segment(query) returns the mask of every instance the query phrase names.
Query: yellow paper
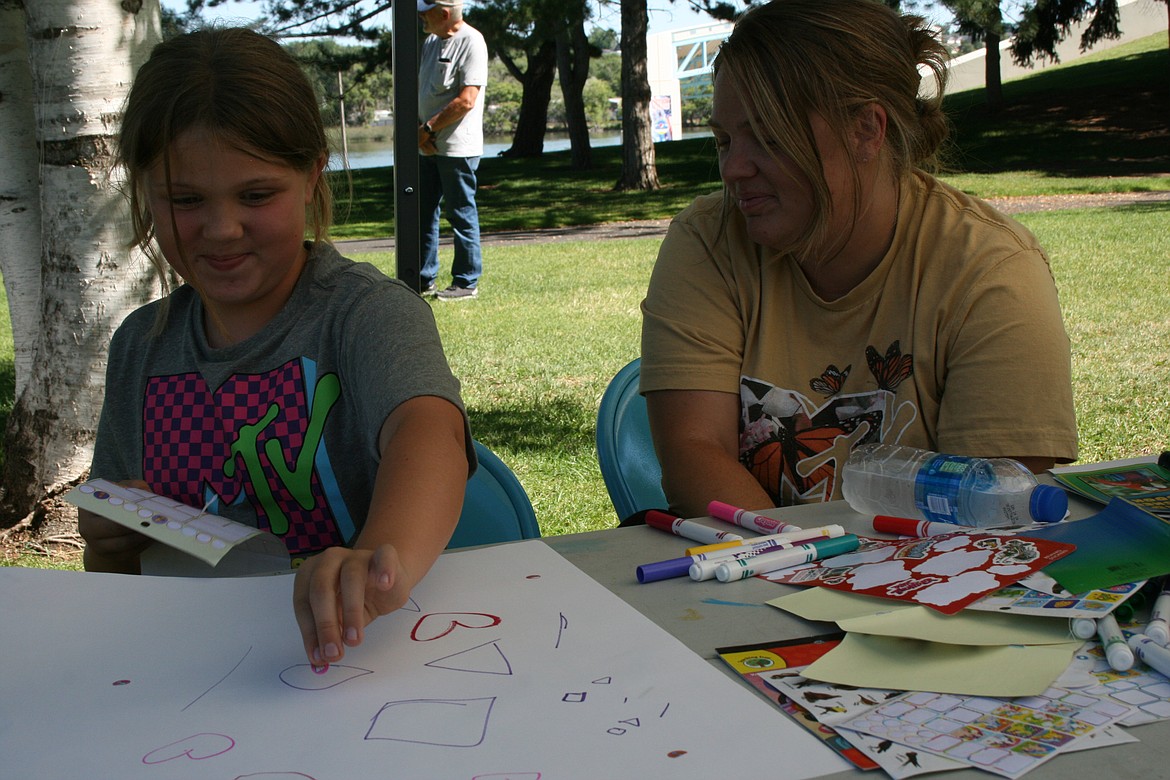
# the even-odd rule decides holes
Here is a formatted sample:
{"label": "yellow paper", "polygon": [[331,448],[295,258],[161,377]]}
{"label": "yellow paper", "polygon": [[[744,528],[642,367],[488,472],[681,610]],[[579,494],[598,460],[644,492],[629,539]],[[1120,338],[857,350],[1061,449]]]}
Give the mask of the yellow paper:
{"label": "yellow paper", "polygon": [[882,612],[898,612],[923,608],[917,605],[821,587],[808,587],[795,593],[769,600],[767,604],[792,613],[807,620],[837,622],[841,620],[876,614]]}
{"label": "yellow paper", "polygon": [[866,634],[914,639],[951,644],[987,646],[1021,644],[1059,644],[1074,641],[1066,619],[968,610],[952,615],[946,615],[920,605],[900,604],[888,600],[848,593],[827,588],[809,588],[798,593],[772,600],[767,603],[806,619],[836,622],[843,631]]}
{"label": "yellow paper", "polygon": [[811,679],[842,685],[900,690],[912,690],[969,695],[1009,697],[1041,694],[1062,674],[1081,645],[1079,641],[1052,645],[977,647],[848,633],[841,644],[805,669],[803,675]]}

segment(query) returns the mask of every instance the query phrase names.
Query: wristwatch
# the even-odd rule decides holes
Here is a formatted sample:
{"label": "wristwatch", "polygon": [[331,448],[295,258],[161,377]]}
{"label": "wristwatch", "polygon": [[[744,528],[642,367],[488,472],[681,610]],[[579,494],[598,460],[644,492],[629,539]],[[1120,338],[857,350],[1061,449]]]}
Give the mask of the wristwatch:
{"label": "wristwatch", "polygon": [[432,126],[429,120],[424,122],[422,126],[423,130],[430,135],[435,135],[435,131]]}

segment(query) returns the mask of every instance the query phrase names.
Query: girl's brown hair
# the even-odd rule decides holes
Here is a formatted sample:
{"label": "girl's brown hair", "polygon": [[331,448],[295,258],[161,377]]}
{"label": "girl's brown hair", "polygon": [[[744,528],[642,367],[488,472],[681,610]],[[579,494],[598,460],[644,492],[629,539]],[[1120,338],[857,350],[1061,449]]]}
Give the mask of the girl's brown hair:
{"label": "girl's brown hair", "polygon": [[[158,44],[138,71],[126,102],[117,149],[117,160],[126,172],[134,243],[142,247],[165,278],[167,265],[151,242],[156,226],[144,196],[144,180],[148,169],[161,162],[170,186],[168,150],[177,137],[191,129],[207,130],[230,145],[303,172],[313,171],[328,154],[329,149],[314,90],[297,62],[272,39],[245,28],[209,28],[186,34]],[[324,174],[317,177],[308,216],[316,240],[326,240],[332,218],[332,195]]]}

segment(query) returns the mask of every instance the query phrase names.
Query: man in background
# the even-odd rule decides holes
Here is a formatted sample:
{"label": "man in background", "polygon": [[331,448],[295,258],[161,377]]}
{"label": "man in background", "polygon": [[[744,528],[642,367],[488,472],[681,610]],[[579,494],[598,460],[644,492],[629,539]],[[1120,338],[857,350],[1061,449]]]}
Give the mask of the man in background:
{"label": "man in background", "polygon": [[[427,36],[421,47],[418,101],[419,118],[421,245],[423,260],[420,277],[422,293],[435,295],[441,300],[468,300],[477,296],[482,263],[476,193],[476,172],[483,150],[482,120],[488,68],[487,46],[481,33],[463,20],[463,0],[416,0],[419,17]],[[438,250],[440,209],[444,200],[454,235],[454,254],[451,285],[436,292],[436,280],[439,270]]]}

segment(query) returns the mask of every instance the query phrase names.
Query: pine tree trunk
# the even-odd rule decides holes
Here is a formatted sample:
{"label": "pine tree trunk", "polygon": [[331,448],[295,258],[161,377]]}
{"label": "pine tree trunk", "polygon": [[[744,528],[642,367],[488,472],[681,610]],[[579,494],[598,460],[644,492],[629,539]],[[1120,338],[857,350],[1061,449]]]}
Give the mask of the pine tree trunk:
{"label": "pine tree trunk", "polygon": [[990,111],[997,112],[1003,108],[1003,96],[1001,74],[1001,57],[1000,46],[1001,40],[998,34],[988,31],[985,35],[985,96],[987,105]]}
{"label": "pine tree trunk", "polygon": [[521,81],[522,87],[521,105],[511,147],[501,156],[521,158],[542,156],[543,143],[547,128],[548,110],[553,82],[556,75],[556,43],[551,39],[542,43],[537,52],[528,59],[527,68]]}
{"label": "pine tree trunk", "polygon": [[592,168],[592,160],[588,121],[586,114],[583,93],[589,70],[589,44],[585,31],[583,18],[578,18],[556,36],[558,68],[568,127],[571,153],[571,167],[575,170],[588,170]]}
{"label": "pine tree trunk", "polygon": [[615,185],[615,190],[659,190],[649,109],[650,93],[647,66],[647,29],[648,23],[647,0],[624,0],[621,5],[621,57],[623,158],[621,177]]}

